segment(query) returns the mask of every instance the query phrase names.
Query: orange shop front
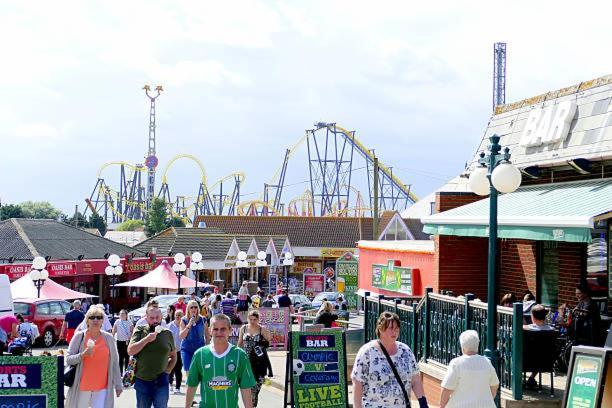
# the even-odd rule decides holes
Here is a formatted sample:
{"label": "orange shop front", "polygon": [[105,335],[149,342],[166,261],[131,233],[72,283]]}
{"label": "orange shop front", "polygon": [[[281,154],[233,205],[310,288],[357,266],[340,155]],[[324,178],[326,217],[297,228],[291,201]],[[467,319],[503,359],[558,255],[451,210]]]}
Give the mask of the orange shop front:
{"label": "orange shop front", "polygon": [[434,263],[434,242],[429,240],[425,241],[407,240],[403,241],[358,241],[359,255],[358,285],[360,294],[366,291],[376,294],[399,297],[414,296],[422,296],[426,287],[432,287],[434,282],[432,275]]}

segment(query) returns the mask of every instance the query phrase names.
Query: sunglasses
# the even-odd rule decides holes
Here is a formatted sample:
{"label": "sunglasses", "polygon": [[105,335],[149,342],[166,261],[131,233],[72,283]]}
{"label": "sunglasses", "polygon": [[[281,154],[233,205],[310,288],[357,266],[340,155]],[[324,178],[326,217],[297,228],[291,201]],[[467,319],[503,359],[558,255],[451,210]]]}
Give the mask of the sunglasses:
{"label": "sunglasses", "polygon": [[89,316],[88,319],[91,320],[102,320],[105,318],[102,316]]}
{"label": "sunglasses", "polygon": [[191,306],[190,309],[198,309],[198,306]]}

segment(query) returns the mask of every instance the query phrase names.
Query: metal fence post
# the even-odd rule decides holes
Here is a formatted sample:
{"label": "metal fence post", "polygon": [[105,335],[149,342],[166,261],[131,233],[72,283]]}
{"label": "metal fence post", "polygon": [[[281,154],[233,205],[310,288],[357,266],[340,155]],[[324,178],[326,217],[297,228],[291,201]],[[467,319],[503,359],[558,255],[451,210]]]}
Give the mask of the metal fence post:
{"label": "metal fence post", "polygon": [[367,344],[369,337],[369,323],[370,315],[369,311],[370,307],[368,300],[369,295],[370,297],[370,292],[366,291],[364,294],[364,339],[363,344]]}
{"label": "metal fence post", "polygon": [[464,326],[463,330],[465,331],[470,329],[471,325],[472,314],[469,306],[469,302],[473,300],[474,300],[475,296],[474,294],[468,293],[466,295],[465,293],[464,313],[465,319]]}
{"label": "metal fence post", "polygon": [[394,301],[394,313],[399,315],[398,312],[398,306],[401,302],[401,299],[397,298],[395,298]]}
{"label": "metal fence post", "polygon": [[413,301],[412,306],[413,311],[411,316],[413,328],[412,339],[411,338],[412,343],[411,348],[417,357],[418,360],[418,339],[419,331],[418,320],[417,307],[418,303],[414,302]]}
{"label": "metal fence post", "polygon": [[430,302],[429,295],[433,292],[433,288],[425,288],[425,299],[424,308],[425,306],[424,315],[425,319],[424,326],[424,330],[423,339],[424,343],[423,348],[423,356],[425,361],[427,361],[429,355],[430,329],[431,318],[430,313]]}
{"label": "metal fence post", "polygon": [[512,344],[512,356],[511,360],[512,368],[512,378],[511,382],[513,399],[518,400],[522,400],[522,382],[523,360],[523,304],[518,302],[513,304]]}

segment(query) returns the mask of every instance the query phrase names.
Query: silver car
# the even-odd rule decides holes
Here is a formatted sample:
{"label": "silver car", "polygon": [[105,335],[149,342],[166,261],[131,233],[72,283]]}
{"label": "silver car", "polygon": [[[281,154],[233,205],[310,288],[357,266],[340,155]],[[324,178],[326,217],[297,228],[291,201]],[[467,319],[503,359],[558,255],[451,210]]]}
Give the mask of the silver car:
{"label": "silver car", "polygon": [[[155,300],[158,302],[160,310],[162,311],[162,316],[165,317],[168,306],[173,305],[178,301],[179,296],[184,296],[186,304],[190,299],[190,295],[178,295],[158,295],[149,300]],[[143,306],[128,313],[128,320],[132,321],[134,324],[144,316],[146,312],[146,306]],[[201,302],[200,298],[196,297],[197,302]]]}

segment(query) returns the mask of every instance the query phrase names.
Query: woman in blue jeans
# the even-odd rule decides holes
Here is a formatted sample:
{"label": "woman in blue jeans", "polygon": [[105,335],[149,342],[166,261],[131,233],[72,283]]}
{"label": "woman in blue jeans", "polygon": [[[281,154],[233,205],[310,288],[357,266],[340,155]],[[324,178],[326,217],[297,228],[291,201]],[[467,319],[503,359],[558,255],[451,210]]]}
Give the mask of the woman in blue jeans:
{"label": "woman in blue jeans", "polygon": [[206,320],[199,314],[199,304],[194,300],[190,300],[187,306],[187,315],[181,321],[179,336],[182,341],[180,350],[182,359],[183,366],[187,377],[188,375],[192,357],[196,350],[204,346],[208,341],[209,334]]}

